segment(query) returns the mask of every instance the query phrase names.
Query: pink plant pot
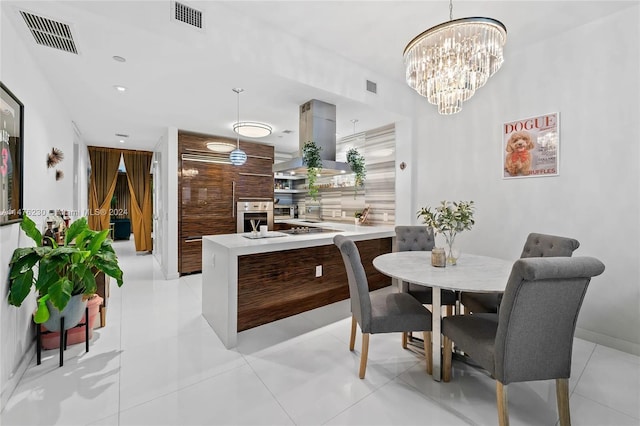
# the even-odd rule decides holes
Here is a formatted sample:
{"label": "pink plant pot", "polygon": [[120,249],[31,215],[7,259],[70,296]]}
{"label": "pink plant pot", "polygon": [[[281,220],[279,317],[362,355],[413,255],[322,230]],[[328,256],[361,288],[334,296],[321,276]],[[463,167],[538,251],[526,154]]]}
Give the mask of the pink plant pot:
{"label": "pink plant pot", "polygon": [[[96,295],[87,301],[87,306],[89,309],[89,339],[91,339],[93,334],[93,328],[95,327],[100,307],[103,301],[102,297]],[[49,332],[45,334],[48,330],[43,326],[41,324],[42,336],[42,348],[46,350],[59,348],[60,340],[60,336],[59,332]],[[67,345],[71,345],[85,342],[85,330],[84,326],[71,328],[67,332]],[[85,322],[84,314],[79,324],[81,324]]]}

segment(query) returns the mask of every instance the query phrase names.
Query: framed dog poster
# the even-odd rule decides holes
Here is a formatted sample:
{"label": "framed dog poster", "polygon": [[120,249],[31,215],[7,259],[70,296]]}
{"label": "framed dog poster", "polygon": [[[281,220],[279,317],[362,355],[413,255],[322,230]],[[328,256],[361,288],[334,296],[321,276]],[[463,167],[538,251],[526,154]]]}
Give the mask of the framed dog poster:
{"label": "framed dog poster", "polygon": [[510,122],[504,124],[502,131],[503,179],[514,178],[550,176],[556,176],[559,172],[559,113],[548,113],[540,116],[522,119]]}

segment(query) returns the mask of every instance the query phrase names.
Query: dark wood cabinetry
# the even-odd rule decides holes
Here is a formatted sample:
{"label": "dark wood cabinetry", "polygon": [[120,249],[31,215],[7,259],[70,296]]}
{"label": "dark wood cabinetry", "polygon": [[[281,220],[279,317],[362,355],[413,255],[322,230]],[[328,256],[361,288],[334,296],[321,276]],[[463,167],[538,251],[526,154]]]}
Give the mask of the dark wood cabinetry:
{"label": "dark wood cabinetry", "polygon": [[178,137],[179,172],[178,193],[178,234],[179,239],[178,254],[178,271],[182,274],[201,271],[202,236],[236,233],[236,202],[242,199],[273,200],[273,181],[272,168],[274,153],[274,146],[241,141],[239,146],[248,154],[247,162],[241,166],[233,166],[228,161],[228,153],[218,153],[208,150],[206,144],[213,141],[235,145],[237,141],[227,138],[180,131]]}
{"label": "dark wood cabinetry", "polygon": [[272,201],[274,197],[273,178],[272,166],[274,162],[274,146],[256,144],[244,145],[241,141],[241,147],[247,154],[249,158],[243,166],[237,167],[236,186],[236,190],[237,200],[248,199],[254,200],[263,199],[266,201]]}

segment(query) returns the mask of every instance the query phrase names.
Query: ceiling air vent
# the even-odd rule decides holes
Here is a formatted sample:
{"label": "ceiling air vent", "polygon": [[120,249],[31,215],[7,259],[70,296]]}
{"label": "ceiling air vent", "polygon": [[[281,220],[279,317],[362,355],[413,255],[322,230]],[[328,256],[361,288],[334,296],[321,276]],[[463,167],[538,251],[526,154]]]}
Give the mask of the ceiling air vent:
{"label": "ceiling air vent", "polygon": [[78,53],[71,32],[69,25],[23,11],[19,11],[36,42],[41,45],[57,49],[76,54]]}
{"label": "ceiling air vent", "polygon": [[181,3],[177,2],[173,2],[174,6],[174,13],[173,18],[178,21],[180,21],[193,26],[197,28],[202,29],[203,28],[202,17],[202,12],[198,10]]}
{"label": "ceiling air vent", "polygon": [[372,93],[377,93],[377,83],[367,80],[366,83],[366,90]]}

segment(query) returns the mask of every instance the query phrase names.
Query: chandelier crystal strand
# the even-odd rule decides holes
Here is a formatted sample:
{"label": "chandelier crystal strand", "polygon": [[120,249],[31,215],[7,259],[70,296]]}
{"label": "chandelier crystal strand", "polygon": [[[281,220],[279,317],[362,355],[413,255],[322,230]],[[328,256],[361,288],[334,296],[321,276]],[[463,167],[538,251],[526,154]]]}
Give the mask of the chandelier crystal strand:
{"label": "chandelier crystal strand", "polygon": [[[407,84],[433,104],[438,106],[439,114],[453,114],[460,111],[464,102],[474,95],[475,91],[484,85],[493,74],[499,70],[503,62],[503,47],[506,41],[506,29],[502,23],[490,18],[473,17],[454,20],[433,27],[413,39],[406,47],[404,53]],[[452,9],[450,4],[450,14]]]}

